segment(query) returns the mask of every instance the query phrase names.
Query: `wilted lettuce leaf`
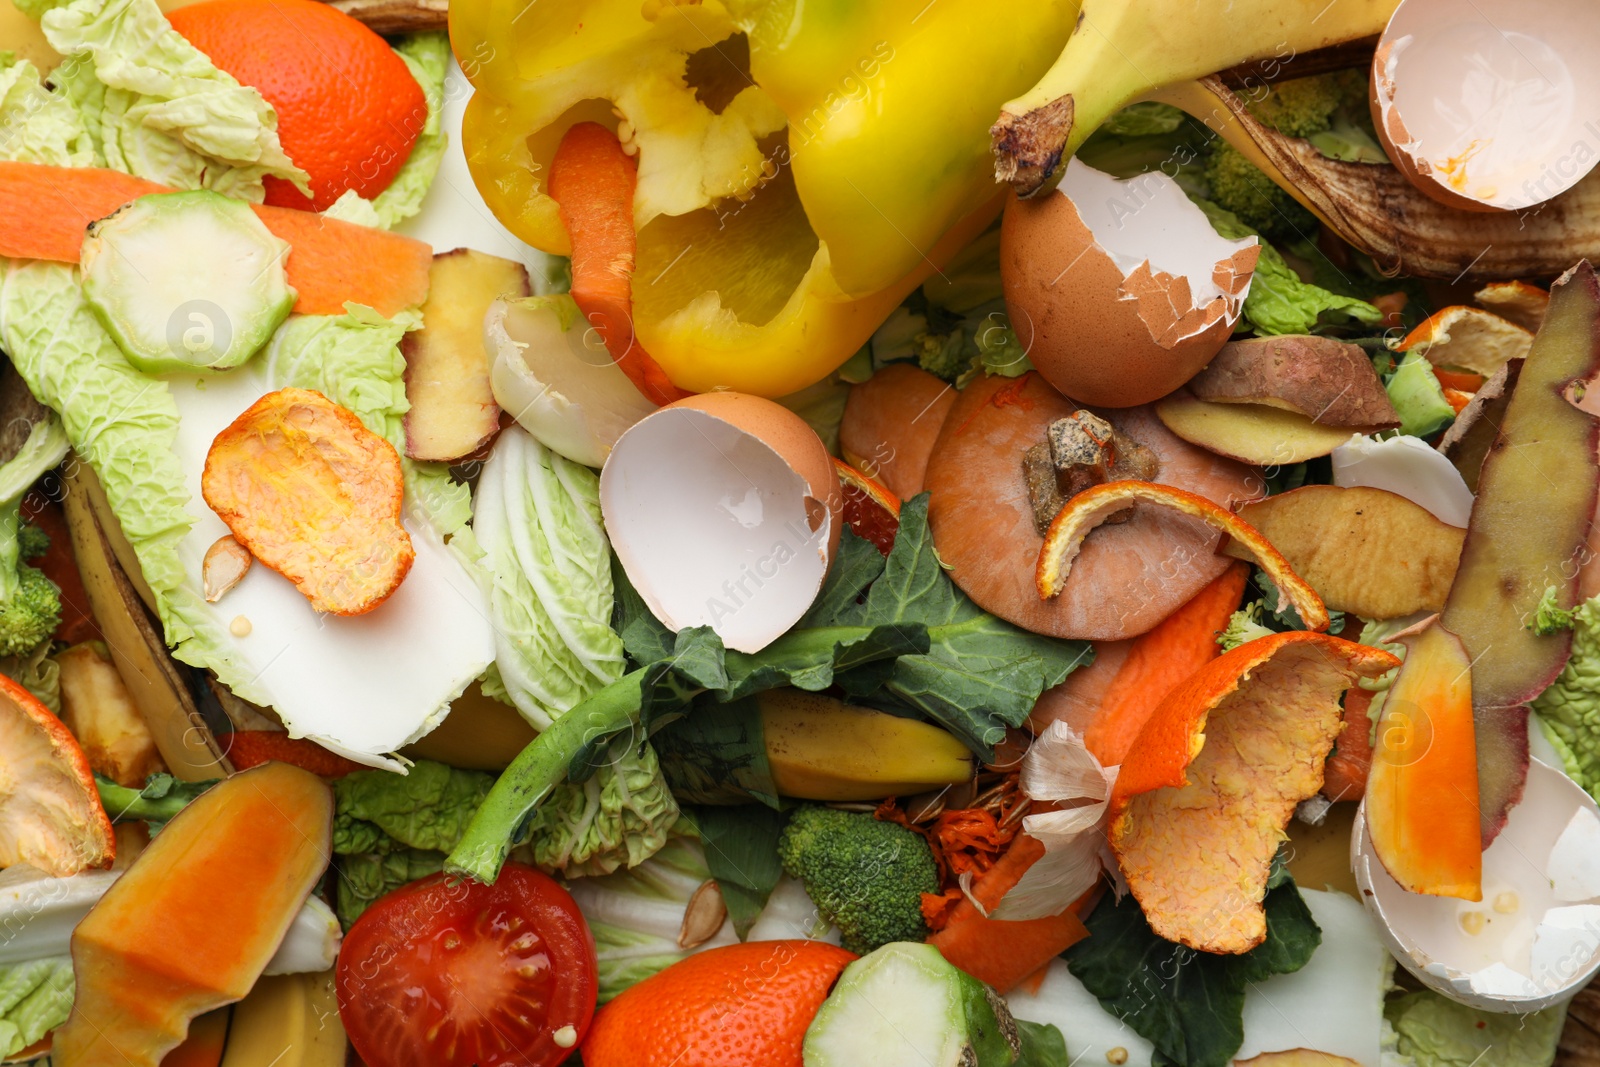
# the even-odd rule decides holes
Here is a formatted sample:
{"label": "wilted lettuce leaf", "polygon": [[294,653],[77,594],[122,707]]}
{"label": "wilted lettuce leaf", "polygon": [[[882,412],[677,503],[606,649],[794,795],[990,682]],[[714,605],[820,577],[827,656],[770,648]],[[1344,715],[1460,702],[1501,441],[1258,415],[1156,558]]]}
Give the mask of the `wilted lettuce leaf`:
{"label": "wilted lettuce leaf", "polygon": [[338,859],[338,875],[335,912],[346,931],[371,904],[381,897],[413,881],[438,872],[442,868],[444,853],[418,849],[400,849],[384,853],[370,853],[342,856]]}
{"label": "wilted lettuce leaf", "polygon": [[42,9],[41,26],[51,45],[67,59],[52,79],[77,109],[104,165],[181,189],[206,188],[259,203],[264,197],[262,178],[269,175],[289,179],[305,190],[306,175],[283,152],[277,133],[277,115],[256,89],[240,85],[173,29],[154,0],[73,0],[58,6],[34,0],[26,8]]}
{"label": "wilted lettuce leaf", "polygon": [[1566,1014],[1566,1005],[1560,1004],[1529,1014],[1508,1014],[1479,1011],[1424,989],[1387,1003],[1384,1013],[1398,1034],[1397,1050],[1401,1056],[1410,1056],[1418,1067],[1546,1067],[1554,1061]]}
{"label": "wilted lettuce leaf", "polygon": [[339,852],[395,851],[400,847],[447,852],[457,843],[466,825],[494,781],[494,776],[485,772],[459,769],[429,760],[418,760],[406,776],[380,770],[357,771],[334,781],[336,804],[334,851]]}
{"label": "wilted lettuce leaf", "polygon": [[41,1039],[46,1034],[66,1021],[73,1003],[74,985],[72,962],[68,955],[0,966],[0,1056],[11,1056]]}
{"label": "wilted lettuce leaf", "polygon": [[0,159],[72,167],[94,166],[100,161],[95,146],[77,111],[68,99],[45,88],[34,65],[24,59],[0,63]]}
{"label": "wilted lettuce leaf", "polygon": [[1120,901],[1108,893],[1084,922],[1091,935],[1063,953],[1070,971],[1103,1006],[1155,1045],[1157,1063],[1197,1067],[1226,1067],[1244,1040],[1243,1011],[1247,986],[1304,967],[1320,942],[1321,933],[1285,867],[1276,860],[1266,896],[1267,938],[1259,947],[1240,955],[1220,955],[1196,951],[1163,939],[1153,932],[1131,894]]}

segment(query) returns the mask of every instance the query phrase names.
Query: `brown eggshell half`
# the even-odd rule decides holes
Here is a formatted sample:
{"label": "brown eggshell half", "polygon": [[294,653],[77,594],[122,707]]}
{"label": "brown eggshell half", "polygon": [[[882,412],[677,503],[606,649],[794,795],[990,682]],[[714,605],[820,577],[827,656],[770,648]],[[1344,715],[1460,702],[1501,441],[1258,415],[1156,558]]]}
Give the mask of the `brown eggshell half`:
{"label": "brown eggshell half", "polygon": [[[1154,401],[1184,384],[1211,360],[1231,334],[1238,314],[1223,296],[1195,309],[1188,278],[1152,270],[1147,261],[1127,274],[1099,244],[1071,198],[1059,190],[1027,200],[1010,198],[1002,220],[1000,261],[1004,294],[1012,326],[1032,362],[1050,384],[1082,404],[1124,408]],[[1212,275],[1223,291],[1242,296],[1254,271],[1260,248],[1249,246],[1216,263]],[[1201,240],[1219,240],[1198,210],[1194,209]]]}
{"label": "brown eggshell half", "polygon": [[947,413],[956,401],[956,390],[946,382],[909,363],[895,363],[878,370],[869,380],[852,386],[840,427],[840,447],[846,462],[879,481],[903,501],[923,491],[926,466]]}
{"label": "brown eggshell half", "polygon": [[[1199,520],[1170,511],[1136,507],[1127,523],[1101,525],[1086,540],[1059,597],[1041,600],[1033,577],[1043,539],[1036,529],[1021,466],[1024,450],[1045,440],[1048,425],[1079,408],[1033,372],[1017,379],[979,377],[962,392],[946,421],[928,466],[929,518],[936,548],[958,586],[985,610],[1031,631],[1063,638],[1115,641],[1145,633],[1194,596],[1230,564],[1216,552],[1221,535]],[[1264,483],[1256,470],[1189,445],[1167,430],[1148,407],[1099,411],[1122,432],[1155,453],[1162,467],[1154,481],[1191,491],[1229,508],[1264,495]]]}
{"label": "brown eggshell half", "polygon": [[615,444],[600,477],[601,506],[608,534],[627,575],[654,614],[672,630],[709,624],[730,648],[754,653],[783,633],[808,610],[837,551],[842,531],[842,495],[831,457],[815,432],[797,415],[773,401],[749,395],[725,392],[696,395],[666,406],[630,427]]}

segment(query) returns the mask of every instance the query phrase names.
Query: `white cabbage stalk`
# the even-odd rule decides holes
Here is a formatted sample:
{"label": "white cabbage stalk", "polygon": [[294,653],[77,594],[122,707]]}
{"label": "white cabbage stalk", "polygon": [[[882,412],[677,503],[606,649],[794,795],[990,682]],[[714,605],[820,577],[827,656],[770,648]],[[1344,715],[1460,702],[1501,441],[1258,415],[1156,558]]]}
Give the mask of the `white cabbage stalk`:
{"label": "white cabbage stalk", "polygon": [[1062,721],[1053,721],[1031,746],[1023,760],[1019,783],[1022,791],[1034,801],[1072,804],[1060,810],[1028,815],[1023,821],[1024,832],[1042,842],[1046,853],[1028,869],[991,914],[994,919],[1017,921],[1059,915],[1096,883],[1102,872],[1101,849],[1105,839],[1105,816],[1118,768],[1104,768],[1087,749],[1081,737]]}

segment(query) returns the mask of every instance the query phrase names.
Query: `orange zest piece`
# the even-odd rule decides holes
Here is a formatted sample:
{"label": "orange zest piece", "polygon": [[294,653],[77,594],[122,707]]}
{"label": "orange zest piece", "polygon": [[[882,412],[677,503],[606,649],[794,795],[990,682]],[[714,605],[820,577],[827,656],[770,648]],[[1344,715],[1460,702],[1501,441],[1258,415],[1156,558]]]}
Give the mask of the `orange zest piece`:
{"label": "orange zest piece", "polygon": [[1444,370],[1434,366],[1433,374],[1443,389],[1450,390],[1455,390],[1466,393],[1473,393],[1482,387],[1486,380],[1484,376],[1473,372]]}
{"label": "orange zest piece", "polygon": [[356,616],[376,608],[398,587],[414,561],[414,547],[401,522],[403,479],[399,455],[391,444],[367,429],[355,415],[312,390],[284,389],[262,397],[216,437],[208,454],[202,477],[202,496],[253,556],[294,583],[317,611]]}
{"label": "orange zest piece", "polygon": [[1461,641],[1433,616],[1397,637],[1407,646],[1407,656],[1384,702],[1366,788],[1365,815],[1376,855],[1398,883],[1411,892],[1477,901],[1481,899],[1482,841],[1480,830],[1477,760],[1471,689],[1471,662]]}
{"label": "orange zest piece", "polygon": [[1118,766],[1125,761],[1144,726],[1169,692],[1201,667],[1219,655],[1216,637],[1242,599],[1249,568],[1240,562],[1232,566],[1186,604],[1146,634],[1134,639],[1127,655],[1084,733],[1085,746],[1103,766]]}
{"label": "orange zest piece", "polygon": [[834,457],[833,462],[839,479],[843,498],[842,514],[845,522],[856,534],[870,541],[886,556],[891,551],[899,524],[900,501],[890,490],[858,469]]}
{"label": "orange zest piece", "polygon": [[632,309],[631,280],[635,268],[636,236],[632,214],[638,167],[613,132],[594,122],[577,123],[564,134],[552,160],[546,188],[557,204],[571,243],[572,298],[604,342],[614,360],[645,397],[661,406],[692,395],[674,385],[659,364],[646,352],[636,337]]}
{"label": "orange zest piece", "polygon": [[1249,551],[1254,561],[1267,573],[1310,630],[1323,631],[1330,621],[1325,605],[1313,589],[1294,572],[1286,560],[1254,527],[1209,499],[1165,485],[1127,479],[1094,486],[1072,497],[1051,522],[1038,558],[1035,579],[1041,599],[1052,599],[1062,591],[1077,553],[1088,534],[1107,519],[1137,503],[1162,506],[1199,519],[1227,535]]}
{"label": "orange zest piece", "polygon": [[1263,942],[1266,932],[1263,902],[1272,861],[1296,805],[1322,788],[1324,762],[1341,727],[1339,695],[1360,678],[1380,675],[1400,662],[1387,652],[1317,633],[1291,630],[1248,642],[1210,662],[1170,693],[1147,723],[1116,779],[1109,807],[1107,836],[1129,886],[1157,935],[1201,951],[1240,954]]}
{"label": "orange zest piece", "polygon": [[[319,315],[344,314],[346,301],[368,306],[387,317],[421,304],[428,294],[432,247],[409,237],[286,208],[250,205],[270,231],[293,247],[285,266],[290,284],[299,293],[294,312]],[[105,168],[70,168],[6,161],[0,163],[0,256],[77,263],[88,223],[109,215],[141,196],[175,190]]]}

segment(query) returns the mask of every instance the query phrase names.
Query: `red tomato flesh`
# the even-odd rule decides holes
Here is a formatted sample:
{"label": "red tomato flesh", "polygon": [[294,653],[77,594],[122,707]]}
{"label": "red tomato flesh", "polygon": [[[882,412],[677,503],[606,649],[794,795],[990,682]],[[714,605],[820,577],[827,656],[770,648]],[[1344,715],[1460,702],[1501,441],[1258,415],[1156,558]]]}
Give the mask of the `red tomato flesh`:
{"label": "red tomato flesh", "polygon": [[589,1028],[597,996],[597,967],[593,938],[575,902],[557,882],[531,867],[508,862],[493,886],[437,875],[414,882],[381,898],[362,914],[345,938],[338,959],[336,980],[341,1018],[355,1050],[369,1067],[554,1067],[570,1056]]}

